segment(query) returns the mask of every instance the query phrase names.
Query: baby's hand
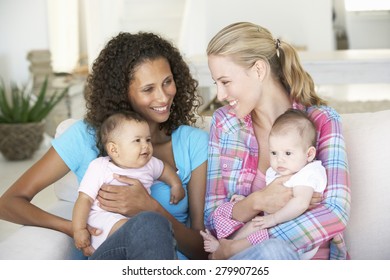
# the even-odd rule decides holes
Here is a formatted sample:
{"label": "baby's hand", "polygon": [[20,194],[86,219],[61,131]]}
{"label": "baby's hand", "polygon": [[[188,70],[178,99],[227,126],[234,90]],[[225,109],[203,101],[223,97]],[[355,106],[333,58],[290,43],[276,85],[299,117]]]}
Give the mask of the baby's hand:
{"label": "baby's hand", "polygon": [[276,225],[277,223],[275,217],[275,215],[271,214],[263,216],[256,216],[256,217],[252,219],[253,225],[260,228],[260,229],[264,229],[272,227]]}
{"label": "baby's hand", "polygon": [[81,229],[74,232],[73,235],[75,246],[77,249],[82,250],[82,249],[90,246],[91,245],[90,240],[90,234],[86,227],[85,229]]}
{"label": "baby's hand", "polygon": [[176,204],[185,197],[185,193],[184,189],[181,185],[171,186],[171,191],[170,204]]}
{"label": "baby's hand", "polygon": [[230,202],[237,202],[243,200],[245,197],[246,196],[235,194],[231,197]]}

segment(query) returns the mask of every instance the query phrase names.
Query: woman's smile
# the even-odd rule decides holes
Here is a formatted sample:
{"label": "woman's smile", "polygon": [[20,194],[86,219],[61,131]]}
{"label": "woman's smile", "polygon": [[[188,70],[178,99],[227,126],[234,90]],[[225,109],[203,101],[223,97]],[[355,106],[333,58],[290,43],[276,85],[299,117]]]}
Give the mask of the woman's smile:
{"label": "woman's smile", "polygon": [[153,110],[161,113],[164,113],[168,111],[168,105],[164,105],[166,106],[152,107]]}

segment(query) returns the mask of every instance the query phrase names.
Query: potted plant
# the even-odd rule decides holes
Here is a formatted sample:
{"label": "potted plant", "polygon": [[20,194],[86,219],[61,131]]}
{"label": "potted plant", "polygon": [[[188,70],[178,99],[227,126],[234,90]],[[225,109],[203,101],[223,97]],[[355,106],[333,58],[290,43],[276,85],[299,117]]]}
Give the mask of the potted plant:
{"label": "potted plant", "polygon": [[31,158],[34,153],[39,147],[43,139],[45,128],[45,118],[55,106],[66,94],[69,88],[66,88],[60,92],[56,91],[48,96],[47,92],[48,84],[48,78],[46,77],[38,94],[35,94],[25,86],[21,87],[13,84],[8,99],[7,96],[7,91],[2,79],[0,82],[0,150],[4,157],[9,160],[21,160]]}

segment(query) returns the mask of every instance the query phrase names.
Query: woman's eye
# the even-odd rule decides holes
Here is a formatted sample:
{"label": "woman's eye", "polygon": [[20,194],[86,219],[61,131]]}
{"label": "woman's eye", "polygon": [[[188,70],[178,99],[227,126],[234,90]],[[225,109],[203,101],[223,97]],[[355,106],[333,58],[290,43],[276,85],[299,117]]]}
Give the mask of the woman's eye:
{"label": "woman's eye", "polygon": [[169,85],[172,84],[173,80],[174,79],[169,79],[165,81],[164,82],[163,84],[165,85]]}
{"label": "woman's eye", "polygon": [[271,155],[276,156],[276,152],[272,151],[271,150]]}
{"label": "woman's eye", "polygon": [[145,88],[141,91],[145,92],[149,93],[147,92],[152,92],[153,90],[153,88],[152,87],[149,87]]}
{"label": "woman's eye", "polygon": [[231,82],[229,81],[224,81],[221,83],[225,86],[229,84]]}
{"label": "woman's eye", "polygon": [[291,152],[286,152],[286,155],[289,156],[291,155]]}

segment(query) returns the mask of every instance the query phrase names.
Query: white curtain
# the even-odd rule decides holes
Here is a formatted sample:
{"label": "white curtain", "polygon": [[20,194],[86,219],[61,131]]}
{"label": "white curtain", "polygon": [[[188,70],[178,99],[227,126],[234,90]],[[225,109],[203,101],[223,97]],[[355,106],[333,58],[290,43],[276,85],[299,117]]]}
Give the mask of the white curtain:
{"label": "white curtain", "polygon": [[123,0],[117,0],[113,1],[109,0],[83,0],[85,15],[85,32],[88,57],[88,65],[90,67],[107,41],[117,34],[120,28],[120,22],[123,4]]}
{"label": "white curtain", "polygon": [[55,72],[72,72],[77,64],[80,57],[79,44],[79,33],[78,0],[47,0],[48,23],[49,39],[49,43],[52,59],[52,67]]}
{"label": "white curtain", "polygon": [[208,8],[206,0],[187,0],[185,5],[184,12],[179,40],[179,47],[181,50],[187,57],[200,56],[205,54],[206,49],[209,38],[207,36],[207,30],[209,18],[208,17]]}

